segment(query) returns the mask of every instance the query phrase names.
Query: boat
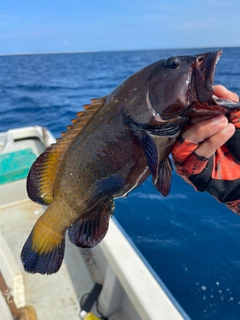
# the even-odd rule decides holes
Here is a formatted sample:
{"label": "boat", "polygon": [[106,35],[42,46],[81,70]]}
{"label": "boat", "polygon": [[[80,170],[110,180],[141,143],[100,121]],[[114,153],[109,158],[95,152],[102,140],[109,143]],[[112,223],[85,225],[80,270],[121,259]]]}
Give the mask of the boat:
{"label": "boat", "polygon": [[20,254],[23,245],[36,221],[46,208],[33,202],[28,198],[26,190],[26,180],[30,167],[37,156],[53,143],[55,139],[48,129],[38,126],[13,129],[0,133],[0,291],[0,320],[25,319],[42,320],[91,319],[128,320],[166,320],[190,319],[187,314],[161,280],[154,272],[141,254],[115,219],[111,219],[108,233],[101,243],[92,249],[82,249],[72,245],[66,237],[66,250],[63,264],[57,273],[50,275],[30,274],[25,272],[21,263]]}

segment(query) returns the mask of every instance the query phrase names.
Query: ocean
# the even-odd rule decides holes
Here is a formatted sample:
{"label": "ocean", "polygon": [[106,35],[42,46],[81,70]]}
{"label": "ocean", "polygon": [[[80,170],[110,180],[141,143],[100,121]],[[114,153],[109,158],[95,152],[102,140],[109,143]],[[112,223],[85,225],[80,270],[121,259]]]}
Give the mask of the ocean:
{"label": "ocean", "polygon": [[[124,229],[158,275],[192,319],[240,319],[240,218],[208,194],[197,192],[174,173],[170,195],[164,199],[155,189],[150,178],[141,186],[129,194],[128,199],[117,199],[115,216]],[[163,50],[62,54],[50,54],[7,56],[0,56],[0,131],[5,131],[12,128],[35,125],[40,125],[48,128],[57,139],[70,123],[70,119],[75,118],[75,113],[83,109],[82,105],[89,103],[90,99],[107,95],[128,76],[154,61],[174,55],[183,54],[195,54],[213,50],[212,48],[194,49]],[[240,48],[225,48],[215,74],[215,83],[221,83],[240,95]]]}

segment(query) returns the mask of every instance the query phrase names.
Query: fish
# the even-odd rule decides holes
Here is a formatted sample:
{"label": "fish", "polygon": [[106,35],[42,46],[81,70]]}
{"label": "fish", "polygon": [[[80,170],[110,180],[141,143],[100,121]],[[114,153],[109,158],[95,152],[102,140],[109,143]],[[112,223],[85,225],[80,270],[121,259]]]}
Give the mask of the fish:
{"label": "fish", "polygon": [[44,214],[38,219],[23,247],[21,254],[24,269],[31,273],[50,274],[58,272],[64,257],[66,231],[71,242],[78,247],[89,248],[96,246],[106,235],[111,217],[115,209],[114,198],[125,197],[140,185],[151,175],[153,183],[158,191],[164,196],[168,195],[171,186],[172,166],[169,156],[175,142],[190,119],[221,114],[228,114],[234,110],[240,110],[240,104],[213,96],[215,67],[223,52],[219,50],[201,54],[184,56],[174,56],[154,62],[129,77],[107,96],[92,99],[90,104],[84,105],[84,111],[80,111],[60,139],[37,158],[30,169],[27,180],[27,192],[31,200],[48,207]]}

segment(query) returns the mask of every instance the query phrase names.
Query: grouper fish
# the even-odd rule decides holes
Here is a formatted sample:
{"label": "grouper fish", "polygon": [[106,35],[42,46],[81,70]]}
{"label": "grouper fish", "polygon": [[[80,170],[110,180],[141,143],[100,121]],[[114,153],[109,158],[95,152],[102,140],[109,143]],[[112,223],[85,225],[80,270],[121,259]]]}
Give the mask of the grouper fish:
{"label": "grouper fish", "polygon": [[176,140],[190,118],[227,114],[234,110],[240,110],[240,104],[219,98],[213,95],[213,83],[215,67],[222,53],[221,50],[192,56],[175,56],[155,62],[129,77],[110,94],[101,98],[92,99],[92,103],[85,106],[85,111],[77,113],[77,118],[72,120],[72,124],[59,140],[38,157],[30,170],[27,181],[27,189],[30,199],[40,204],[48,205],[47,210],[36,222],[22,250],[21,257],[25,270],[32,273],[50,274],[55,272],[60,268],[64,256],[65,234],[67,230],[70,241],[77,246],[85,248],[94,247],[103,239],[107,232],[110,218],[114,210],[114,198],[126,197],[128,193],[140,185],[151,174],[156,189],[164,196],[168,195],[170,188],[172,165],[168,157]]}

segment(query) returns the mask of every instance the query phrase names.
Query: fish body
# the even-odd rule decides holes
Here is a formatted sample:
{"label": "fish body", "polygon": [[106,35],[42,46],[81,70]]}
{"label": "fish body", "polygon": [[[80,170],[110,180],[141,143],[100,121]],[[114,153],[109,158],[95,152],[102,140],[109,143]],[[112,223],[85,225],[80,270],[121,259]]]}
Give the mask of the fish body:
{"label": "fish body", "polygon": [[165,196],[169,193],[170,187],[172,167],[168,156],[182,129],[190,118],[209,115],[225,114],[240,109],[240,104],[224,101],[213,96],[213,76],[216,63],[221,55],[221,51],[192,56],[172,57],[158,61],[146,67],[128,78],[109,95],[105,97],[93,99],[91,104],[85,106],[85,111],[78,113],[78,117],[58,141],[40,155],[31,168],[27,181],[27,188],[29,196],[32,200],[49,206],[45,213],[39,218],[23,248],[21,256],[26,271],[52,274],[60,268],[64,254],[64,237],[67,230],[70,241],[80,247],[93,247],[101,241],[107,232],[109,220],[114,210],[114,199],[120,197],[126,197],[129,192],[137,187],[151,174],[155,187]]}

